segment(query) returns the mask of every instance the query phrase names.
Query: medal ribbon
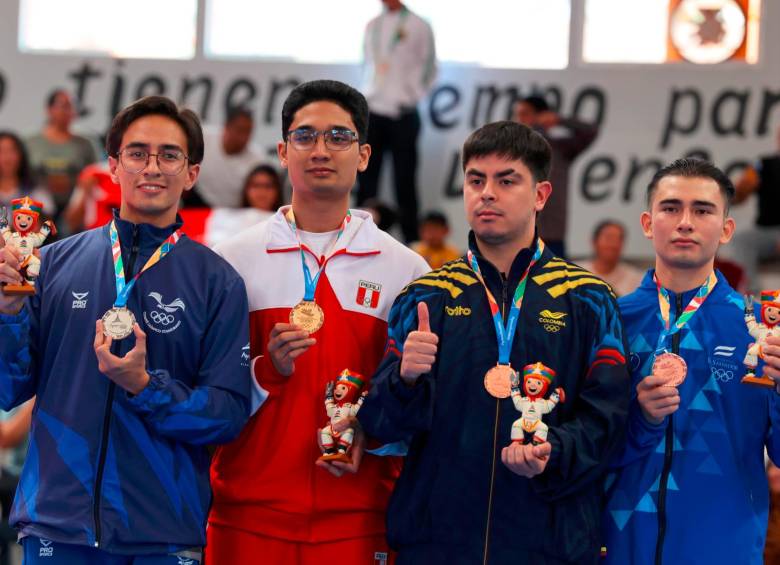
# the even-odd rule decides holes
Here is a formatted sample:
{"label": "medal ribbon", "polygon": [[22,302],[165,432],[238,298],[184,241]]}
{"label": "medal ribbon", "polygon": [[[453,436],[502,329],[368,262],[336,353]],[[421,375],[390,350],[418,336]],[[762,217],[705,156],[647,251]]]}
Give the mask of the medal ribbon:
{"label": "medal ribbon", "polygon": [[285,217],[298,242],[304,276],[305,289],[303,300],[313,302],[318,281],[320,276],[323,271],[328,258],[335,248],[339,239],[342,235],[351,219],[351,212],[348,210],[334,241],[326,254],[323,254],[326,258],[319,267],[316,274],[312,276],[311,271],[306,262],[305,254],[302,243],[299,236],[292,207],[286,212]]}
{"label": "medal ribbon", "polygon": [[508,365],[512,345],[527,283],[529,272],[542,255],[545,245],[540,237],[530,263],[521,277],[514,294],[513,300],[505,326],[498,303],[485,282],[476,258],[470,249],[467,254],[469,262],[473,270],[485,289],[489,303],[497,335],[499,352],[499,364]]}
{"label": "medal ribbon", "polygon": [[711,293],[717,282],[717,277],[713,271],[682,312],[678,316],[673,325],[671,322],[671,302],[668,291],[662,287],[660,282],[654,273],[654,281],[657,287],[659,304],[662,319],[664,324],[664,328],[659,336],[656,352],[657,355],[662,350],[667,339],[681,330],[694,315],[702,305]]}
{"label": "medal ribbon", "polygon": [[151,256],[141,270],[127,283],[125,279],[124,268],[120,244],[119,235],[114,221],[112,220],[109,231],[112,247],[112,255],[114,266],[117,293],[117,297],[113,307],[125,307],[132,289],[135,283],[141,274],[153,266],[172,250],[179,240],[181,236],[181,230],[176,230],[170,235]]}

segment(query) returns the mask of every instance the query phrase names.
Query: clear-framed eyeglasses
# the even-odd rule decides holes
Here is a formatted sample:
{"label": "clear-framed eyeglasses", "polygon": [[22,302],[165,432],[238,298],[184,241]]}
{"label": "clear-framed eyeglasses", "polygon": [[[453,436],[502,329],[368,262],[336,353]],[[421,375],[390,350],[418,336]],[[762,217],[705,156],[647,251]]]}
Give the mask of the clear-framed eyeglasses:
{"label": "clear-framed eyeglasses", "polygon": [[300,128],[288,131],[288,140],[296,150],[310,150],[316,145],[319,135],[323,136],[326,148],[335,151],[344,151],[349,149],[359,138],[357,133],[348,129],[336,128],[329,130],[320,131],[308,128]]}
{"label": "clear-framed eyeglasses", "polygon": [[136,174],[144,171],[147,167],[151,157],[155,157],[158,169],[163,175],[170,176],[174,176],[180,173],[188,161],[188,157],[181,151],[176,149],[168,149],[155,154],[148,151],[142,148],[131,147],[119,150],[119,160],[124,170],[131,174]]}

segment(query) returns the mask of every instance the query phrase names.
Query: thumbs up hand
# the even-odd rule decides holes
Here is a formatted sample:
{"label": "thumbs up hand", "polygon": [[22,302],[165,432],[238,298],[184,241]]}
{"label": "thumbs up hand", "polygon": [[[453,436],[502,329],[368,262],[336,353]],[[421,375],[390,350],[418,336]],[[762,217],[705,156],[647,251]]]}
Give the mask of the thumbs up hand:
{"label": "thumbs up hand", "polygon": [[431,332],[428,308],[424,301],[417,304],[418,322],[418,329],[409,333],[405,342],[401,361],[400,376],[409,387],[415,384],[420,375],[430,372],[438,350],[438,336]]}

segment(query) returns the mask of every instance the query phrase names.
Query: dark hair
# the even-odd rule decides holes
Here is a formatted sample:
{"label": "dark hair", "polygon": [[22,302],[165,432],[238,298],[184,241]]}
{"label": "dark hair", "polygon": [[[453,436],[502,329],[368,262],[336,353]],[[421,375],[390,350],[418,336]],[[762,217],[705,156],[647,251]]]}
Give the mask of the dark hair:
{"label": "dark hair", "polygon": [[551,165],[551,147],[544,137],[527,126],[509,121],[498,121],[483,126],[472,133],[464,143],[462,153],[462,167],[464,171],[468,162],[474,157],[482,157],[493,154],[513,160],[521,160],[529,169],[533,175],[536,182],[548,181]]}
{"label": "dark hair", "polygon": [[665,177],[678,176],[689,178],[707,178],[717,182],[724,199],[724,213],[728,213],[731,202],[735,195],[735,187],[727,175],[712,163],[698,158],[682,158],[675,161],[657,171],[651,180],[647,188],[646,199],[648,208],[650,207],[653,196],[660,181]]}
{"label": "dark hair", "polygon": [[127,129],[134,121],[149,115],[159,115],[167,117],[176,122],[183,130],[187,139],[188,161],[192,164],[197,164],[202,161],[204,152],[203,134],[199,118],[193,111],[185,108],[179,108],[171,99],[161,96],[147,96],[126,107],[115,116],[106,137],[106,151],[109,156],[116,158],[120,149],[122,138]]}
{"label": "dark hair", "polygon": [[521,99],[520,101],[528,104],[533,107],[536,112],[542,112],[549,111],[550,107],[546,99],[541,96],[537,95],[532,95]]}
{"label": "dark hair", "polygon": [[614,226],[619,228],[624,238],[626,234],[626,230],[624,225],[620,222],[616,220],[612,219],[605,219],[598,223],[595,227],[592,233],[592,241],[595,242],[601,234],[606,227]]}
{"label": "dark hair", "polygon": [[396,210],[387,204],[375,198],[372,198],[365,201],[362,206],[362,209],[370,211],[375,211],[378,217],[377,226],[381,231],[388,231],[398,222],[398,215]]}
{"label": "dark hair", "polygon": [[448,219],[447,219],[446,215],[438,211],[434,210],[428,212],[421,220],[420,224],[428,223],[438,225],[445,228],[449,227]]}
{"label": "dark hair", "polygon": [[64,94],[70,97],[70,93],[66,89],[62,88],[56,88],[49,93],[46,99],[46,107],[51,108],[55,103],[57,98],[60,94]]}
{"label": "dark hair", "polygon": [[285,101],[282,110],[282,131],[283,139],[287,140],[288,132],[297,111],[308,104],[320,101],[329,101],[335,103],[349,113],[357,131],[360,143],[365,143],[367,134],[369,109],[366,99],[359,91],[344,83],[332,80],[315,80],[298,85],[291,92]]}
{"label": "dark hair", "polygon": [[226,125],[241,117],[245,117],[251,121],[254,121],[254,117],[252,112],[248,108],[241,106],[233,106],[228,109],[226,115],[224,123]]}
{"label": "dark hair", "polygon": [[282,187],[282,179],[278,172],[273,166],[266,164],[257,164],[246,176],[243,184],[242,193],[242,198],[241,207],[245,208],[250,206],[247,194],[248,187],[252,178],[257,174],[263,173],[269,175],[273,180],[276,190],[277,196],[272,206],[274,211],[283,205],[284,201],[284,197]]}
{"label": "dark hair", "polygon": [[34,182],[32,169],[26,148],[22,141],[18,135],[8,130],[2,130],[0,133],[0,139],[7,138],[13,142],[20,156],[17,174],[19,181],[20,188],[24,191],[30,191],[34,186]]}

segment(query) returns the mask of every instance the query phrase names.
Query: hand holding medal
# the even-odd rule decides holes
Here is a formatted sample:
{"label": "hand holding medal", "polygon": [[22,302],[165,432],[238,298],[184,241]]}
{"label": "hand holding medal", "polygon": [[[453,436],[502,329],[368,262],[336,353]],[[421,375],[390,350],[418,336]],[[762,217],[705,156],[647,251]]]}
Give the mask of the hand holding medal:
{"label": "hand holding medal", "polygon": [[284,376],[291,376],[295,369],[294,360],[316,343],[316,339],[310,337],[310,332],[294,324],[277,323],[271,330],[267,347],[268,353],[277,372]]}
{"label": "hand holding medal", "polygon": [[132,394],[138,394],[146,387],[150,378],[146,370],[146,335],[136,322],[131,328],[131,332],[135,334],[135,346],[122,357],[115,356],[110,350],[113,340],[106,332],[102,320],[97,320],[96,325],[96,332],[93,346],[98,362],[98,370],[122,388]]}
{"label": "hand holding medal", "polygon": [[417,303],[418,323],[418,329],[409,333],[404,344],[404,348],[401,361],[400,375],[406,384],[411,386],[415,384],[420,375],[430,372],[435,361],[438,350],[438,336],[431,331],[428,308],[425,302]]}

